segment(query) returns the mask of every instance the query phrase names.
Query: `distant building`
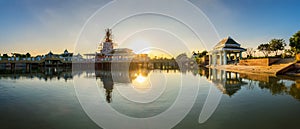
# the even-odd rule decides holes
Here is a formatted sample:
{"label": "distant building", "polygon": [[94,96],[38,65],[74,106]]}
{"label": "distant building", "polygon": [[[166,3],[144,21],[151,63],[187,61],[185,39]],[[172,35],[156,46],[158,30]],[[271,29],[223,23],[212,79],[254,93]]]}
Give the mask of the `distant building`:
{"label": "distant building", "polygon": [[50,51],[49,53],[44,56],[47,58],[51,58],[56,56]]}
{"label": "distant building", "polygon": [[72,61],[81,62],[85,61],[84,60],[83,56],[82,55],[78,53],[77,55],[73,55],[72,57]]}
{"label": "distant building", "polygon": [[49,53],[44,56],[44,58],[58,58],[64,61],[72,61],[73,55],[73,53],[69,53],[67,49],[61,54],[54,54],[50,51]]}
{"label": "distant building", "polygon": [[66,50],[68,49],[66,49],[63,54],[58,55],[59,57],[60,58],[64,60],[65,61],[72,61],[73,55],[73,53],[70,53]]}
{"label": "distant building", "polygon": [[112,39],[112,33],[111,29],[107,29],[106,32],[106,36],[104,42],[101,43],[99,48],[101,49],[100,52],[101,53],[96,53],[96,56],[95,61],[98,62],[108,62],[112,61],[117,62],[128,62],[135,61],[146,62],[150,60],[150,59],[147,54],[135,54],[132,49],[126,48],[114,48],[115,44]]}
{"label": "distant building", "polygon": [[226,38],[225,38],[218,43],[213,49],[214,50],[209,51],[209,65],[213,66],[218,65],[225,65],[233,63],[237,63],[242,57],[242,52],[246,51],[247,50],[239,46],[242,46],[230,37]]}

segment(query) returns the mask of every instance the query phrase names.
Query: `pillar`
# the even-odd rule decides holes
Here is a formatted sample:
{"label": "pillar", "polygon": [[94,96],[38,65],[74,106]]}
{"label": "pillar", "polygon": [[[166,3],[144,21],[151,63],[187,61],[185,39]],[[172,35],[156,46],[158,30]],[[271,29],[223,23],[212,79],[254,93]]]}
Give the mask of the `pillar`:
{"label": "pillar", "polygon": [[11,70],[15,70],[15,63],[11,63]]}
{"label": "pillar", "polygon": [[221,72],[220,74],[221,76],[220,75],[220,80],[223,81],[224,79],[224,71],[223,70],[219,71]]}
{"label": "pillar", "polygon": [[223,59],[222,52],[221,50],[219,53],[219,59],[220,57],[219,64],[220,65],[222,65],[223,61],[222,57]]}
{"label": "pillar", "polygon": [[223,65],[227,65],[227,53],[228,52],[224,51],[223,56],[224,60],[223,58]]}
{"label": "pillar", "polygon": [[235,53],[235,63],[239,62],[236,60],[238,60],[237,55],[237,53]]}
{"label": "pillar", "polygon": [[209,57],[209,66],[213,65],[212,64],[212,54],[210,54]]}
{"label": "pillar", "polygon": [[242,59],[242,52],[239,52],[239,59]]}
{"label": "pillar", "polygon": [[27,72],[30,71],[31,65],[32,64],[26,63],[26,70]]}
{"label": "pillar", "polygon": [[215,58],[213,57],[215,56],[213,52],[212,57],[212,63],[211,61],[212,65],[212,66],[216,65],[214,63]]}
{"label": "pillar", "polygon": [[213,64],[215,67],[216,63],[217,58],[215,52],[213,55]]}
{"label": "pillar", "polygon": [[209,80],[213,79],[212,78],[212,69],[210,67],[208,71],[209,73]]}

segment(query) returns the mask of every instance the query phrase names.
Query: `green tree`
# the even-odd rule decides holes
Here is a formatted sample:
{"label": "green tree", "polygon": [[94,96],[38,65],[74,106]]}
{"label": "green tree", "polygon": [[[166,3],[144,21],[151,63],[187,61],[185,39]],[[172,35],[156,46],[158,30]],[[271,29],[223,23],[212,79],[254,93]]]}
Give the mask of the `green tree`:
{"label": "green tree", "polygon": [[199,54],[199,57],[207,56],[206,55],[208,52],[205,50],[203,51]]}
{"label": "green tree", "polygon": [[26,53],[26,58],[32,57],[31,56],[31,54],[30,53]]}
{"label": "green tree", "polygon": [[294,55],[294,51],[291,49],[285,49],[284,52],[285,56],[289,56],[290,57]]}
{"label": "green tree", "polygon": [[12,53],[10,54],[14,57],[19,57],[19,59],[22,55],[23,54],[16,53]]}
{"label": "green tree", "polygon": [[271,50],[270,49],[270,45],[268,44],[260,44],[257,49],[262,52],[264,52],[262,53],[266,56],[264,57],[268,57],[269,53],[270,55]]}
{"label": "green tree", "polygon": [[252,58],[253,57],[253,53],[256,51],[252,48],[247,48],[246,50],[247,58]]}
{"label": "green tree", "polygon": [[284,49],[286,45],[285,40],[283,39],[273,39],[269,42],[270,48],[270,50],[276,53],[275,54],[277,57],[278,51],[280,51],[284,50]]}
{"label": "green tree", "polygon": [[290,37],[289,41],[291,43],[289,45],[292,49],[293,51],[294,49],[296,55],[300,50],[300,31],[299,31],[296,33],[291,37]]}
{"label": "green tree", "polygon": [[8,54],[3,54],[2,58],[3,57],[4,58],[8,58],[9,57]]}

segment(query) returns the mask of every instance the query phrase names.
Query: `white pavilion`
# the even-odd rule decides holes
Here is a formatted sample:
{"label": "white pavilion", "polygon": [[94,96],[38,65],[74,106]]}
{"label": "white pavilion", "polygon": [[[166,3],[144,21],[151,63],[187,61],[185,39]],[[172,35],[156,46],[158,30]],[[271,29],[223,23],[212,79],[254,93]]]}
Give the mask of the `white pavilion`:
{"label": "white pavilion", "polygon": [[228,37],[223,39],[212,49],[214,50],[209,51],[209,64],[210,66],[221,65],[234,64],[238,63],[239,59],[243,58],[242,57],[242,52],[243,52],[247,50],[239,46],[242,46],[230,37]]}

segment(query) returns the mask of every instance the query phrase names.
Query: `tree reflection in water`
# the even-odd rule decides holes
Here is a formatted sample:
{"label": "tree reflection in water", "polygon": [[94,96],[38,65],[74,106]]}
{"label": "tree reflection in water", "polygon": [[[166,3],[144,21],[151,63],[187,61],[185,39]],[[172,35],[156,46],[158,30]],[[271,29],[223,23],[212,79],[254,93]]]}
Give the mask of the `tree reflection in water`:
{"label": "tree reflection in water", "polygon": [[288,94],[289,94],[295,98],[296,99],[300,101],[300,85],[299,81],[296,81],[296,83],[293,83],[292,86],[291,85],[289,92],[288,90]]}
{"label": "tree reflection in water", "polygon": [[[251,81],[255,81],[259,84],[258,85],[259,88],[269,90],[269,92],[273,95],[290,95],[295,98],[295,99],[300,100],[300,79],[299,77],[283,76],[279,76],[277,77],[268,75],[260,74],[240,74],[242,78],[243,78],[247,79]],[[290,85],[289,86],[286,82],[288,81],[292,81],[293,83]]]}
{"label": "tree reflection in water", "polygon": [[[300,77],[282,76],[278,76],[278,77],[261,74],[251,74],[228,72],[221,70],[203,68],[203,67],[198,68],[194,67],[186,67],[181,69],[170,69],[160,70],[166,73],[173,72],[179,72],[184,74],[191,73],[195,76],[203,77],[215,84],[215,85],[222,93],[227,95],[232,96],[240,90],[242,86],[248,86],[249,90],[251,90],[256,86],[262,89],[268,90],[272,95],[289,95],[296,99],[300,101]],[[92,78],[100,79],[100,80],[104,87],[106,96],[106,100],[108,103],[112,102],[112,93],[114,88],[114,84],[119,83],[132,83],[135,79],[136,82],[143,81],[142,79],[146,79],[151,70],[144,68],[132,68],[126,71],[118,70],[114,71],[108,70],[93,70],[91,71],[83,69],[77,70],[75,71],[71,69],[65,68],[39,68],[37,69],[31,69],[30,71],[19,69],[21,70],[6,70],[4,69],[0,70],[0,80],[8,78],[14,80],[14,79],[31,78],[31,79],[35,78],[46,81],[54,79],[67,81],[73,79],[73,76],[80,76],[84,74],[93,74],[96,76],[89,76]],[[287,81],[292,82],[290,85]]]}
{"label": "tree reflection in water", "polygon": [[269,91],[273,94],[271,95],[277,95],[281,94],[282,95],[287,93],[288,92],[288,88],[285,85],[283,81],[278,78],[274,77],[269,77],[269,82],[259,81],[258,86],[262,89],[266,89],[271,90]]}

